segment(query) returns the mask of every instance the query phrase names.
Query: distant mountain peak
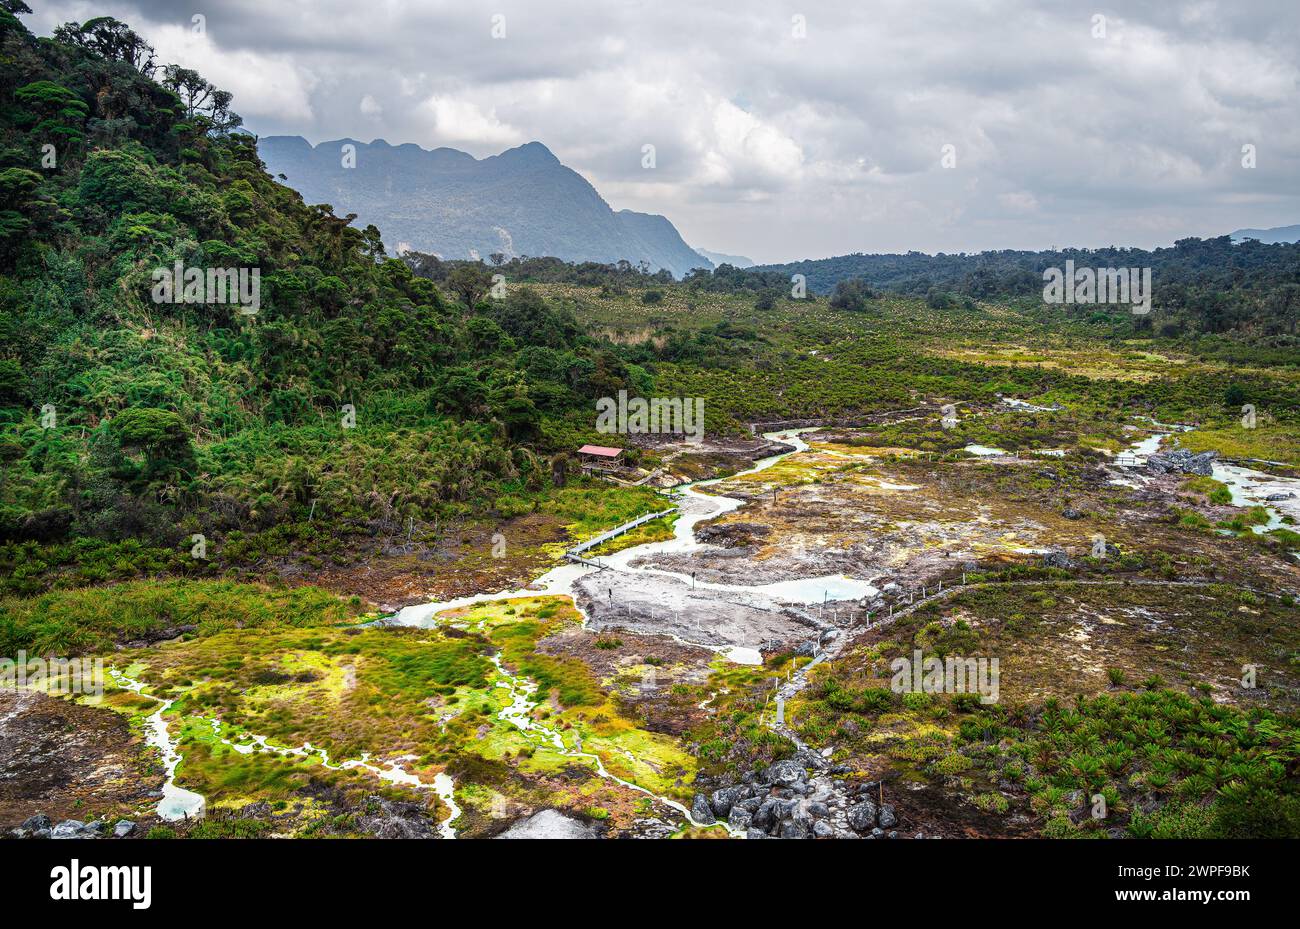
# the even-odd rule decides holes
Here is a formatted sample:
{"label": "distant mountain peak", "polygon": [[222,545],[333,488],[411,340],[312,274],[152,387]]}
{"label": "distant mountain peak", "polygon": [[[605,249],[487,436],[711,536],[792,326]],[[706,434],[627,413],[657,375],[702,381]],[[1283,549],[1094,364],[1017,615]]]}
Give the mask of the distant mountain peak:
{"label": "distant mountain peak", "polygon": [[543,144],[537,141],[531,141],[511,149],[506,150],[495,157],[503,161],[547,166],[561,164],[558,158]]}
{"label": "distant mountain peak", "polygon": [[[509,256],[552,256],[568,261],[647,263],[653,270],[667,269],[679,278],[694,268],[712,268],[711,261],[689,248],[667,217],[628,210],[613,211],[591,184],[561,162],[543,143],[534,140],[481,160],[451,147],[427,150],[408,142],[395,146],[380,138],[368,144],[345,138],[312,146],[300,137],[272,136],[259,139],[259,150],[271,173],[283,173],[308,202],[329,202],[338,212],[357,213],[357,225],[376,224],[389,248],[403,247],[456,260],[499,253]],[[342,145],[355,145],[355,167],[349,167],[339,155]]]}

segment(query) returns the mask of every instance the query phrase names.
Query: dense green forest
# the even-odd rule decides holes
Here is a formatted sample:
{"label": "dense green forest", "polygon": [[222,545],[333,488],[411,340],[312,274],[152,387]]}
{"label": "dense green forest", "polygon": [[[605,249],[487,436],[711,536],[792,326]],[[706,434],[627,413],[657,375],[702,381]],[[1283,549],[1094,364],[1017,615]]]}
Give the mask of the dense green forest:
{"label": "dense green forest", "polygon": [[[373,531],[376,524],[491,510],[495,502],[541,491],[552,479],[550,452],[567,447],[565,416],[620,388],[647,388],[648,375],[588,336],[572,318],[522,289],[476,313],[482,275],[466,268],[445,285],[447,293],[386,252],[376,228],[356,229],[325,204],[311,205],[268,175],[226,94],[189,69],[158,65],[152,49],[125,24],[106,17],[60,27],[52,38],[36,38],[16,17],[29,11],[20,1],[4,0],[0,16],[0,451],[5,473],[0,488],[0,559],[7,571],[41,572],[47,561],[101,562],[110,577],[128,545],[155,546],[155,558],[194,570],[189,536],[252,533],[312,518],[316,530]],[[231,302],[156,302],[154,271],[184,267],[257,269],[262,290],[255,314]]]}
{"label": "dense green forest", "polygon": [[[1131,320],[1136,332],[1153,332],[1168,338],[1225,333],[1278,346],[1300,346],[1300,244],[1263,244],[1252,239],[1235,245],[1228,236],[1209,239],[1188,238],[1152,251],[1135,248],[1068,249],[1037,251],[988,251],[977,254],[857,254],[742,270],[725,266],[713,272],[696,272],[689,280],[703,287],[787,291],[792,274],[803,274],[812,293],[834,294],[849,307],[864,288],[926,297],[938,307],[964,298],[978,300],[1003,299],[1041,301],[1044,269],[1064,267],[1067,260],[1082,268],[1151,268],[1154,287],[1153,312]],[[1080,305],[1074,310],[1081,315],[1111,313],[1115,308]]]}

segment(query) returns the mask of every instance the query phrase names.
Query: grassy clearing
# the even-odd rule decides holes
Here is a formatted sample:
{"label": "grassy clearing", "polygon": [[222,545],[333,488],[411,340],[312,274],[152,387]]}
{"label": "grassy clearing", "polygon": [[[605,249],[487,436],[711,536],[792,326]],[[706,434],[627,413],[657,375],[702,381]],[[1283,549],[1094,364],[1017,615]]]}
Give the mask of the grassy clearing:
{"label": "grassy clearing", "polygon": [[58,591],[29,599],[7,598],[0,600],[0,654],[15,654],[20,648],[34,654],[70,655],[111,649],[116,643],[145,638],[164,630],[193,624],[198,636],[210,636],[221,630],[332,625],[345,622],[358,616],[361,606],[314,587],[275,590],[257,585],[228,582],[175,580],[163,582],[135,582],[105,587]]}

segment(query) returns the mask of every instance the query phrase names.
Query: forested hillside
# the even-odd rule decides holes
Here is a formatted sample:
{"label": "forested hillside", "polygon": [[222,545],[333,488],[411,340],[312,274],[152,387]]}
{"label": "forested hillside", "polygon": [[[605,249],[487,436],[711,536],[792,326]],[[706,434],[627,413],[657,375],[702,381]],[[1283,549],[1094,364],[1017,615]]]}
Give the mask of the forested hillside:
{"label": "forested hillside", "polygon": [[[188,556],[192,533],[235,538],[275,527],[280,533],[310,517],[316,532],[364,530],[466,512],[541,489],[552,477],[543,453],[565,443],[545,438],[569,412],[646,376],[528,292],[513,293],[489,315],[468,310],[485,296],[483,271],[463,270],[445,295],[386,252],[375,227],[356,228],[326,205],[311,205],[267,174],[227,95],[190,70],[160,65],[142,38],[111,17],[63,27],[51,38],[36,38],[15,16],[28,11],[19,1],[6,0],[0,18],[0,225],[0,536],[6,573],[40,575],[56,563],[77,563],[85,580],[121,577],[170,557],[191,571],[203,567]],[[154,302],[154,270],[186,267],[258,269],[262,294],[256,314],[232,303]]]}

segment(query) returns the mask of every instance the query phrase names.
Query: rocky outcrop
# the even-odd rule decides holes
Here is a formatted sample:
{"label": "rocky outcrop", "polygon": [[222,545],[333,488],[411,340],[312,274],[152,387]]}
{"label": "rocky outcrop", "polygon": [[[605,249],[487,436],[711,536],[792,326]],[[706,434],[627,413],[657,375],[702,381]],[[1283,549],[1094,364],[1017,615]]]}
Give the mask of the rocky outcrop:
{"label": "rocky outcrop", "polygon": [[1042,558],[1042,566],[1048,568],[1057,568],[1065,570],[1072,570],[1077,567],[1077,563],[1064,552],[1059,550],[1047,552]]}
{"label": "rocky outcrop", "polygon": [[1212,474],[1213,463],[1217,456],[1216,452],[1210,451],[1194,454],[1186,450],[1179,449],[1169,452],[1151,454],[1147,459],[1146,466],[1148,470],[1158,474],[1176,473],[1208,476]]}
{"label": "rocky outcrop", "polygon": [[893,806],[877,802],[879,787],[876,782],[854,783],[842,776],[850,772],[843,766],[833,766],[819,754],[804,748],[790,758],[775,762],[765,769],[746,773],[739,784],[721,786],[710,795],[698,792],[695,804],[703,814],[702,801],[707,801],[709,812],[749,838],[815,839],[875,837],[896,837],[897,833],[888,831],[898,824],[898,816]]}
{"label": "rocky outcrop", "polygon": [[544,809],[516,823],[496,838],[501,839],[591,839],[596,838],[595,832],[588,826],[553,809]]}

